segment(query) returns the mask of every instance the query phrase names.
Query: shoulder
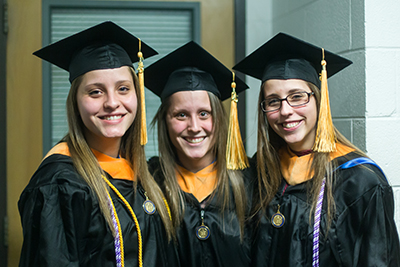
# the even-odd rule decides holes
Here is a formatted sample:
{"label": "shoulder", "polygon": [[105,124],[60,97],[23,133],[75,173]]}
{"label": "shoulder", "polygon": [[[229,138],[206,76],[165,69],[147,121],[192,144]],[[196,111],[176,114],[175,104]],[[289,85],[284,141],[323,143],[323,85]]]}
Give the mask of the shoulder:
{"label": "shoulder", "polygon": [[153,173],[156,170],[160,168],[161,168],[160,161],[159,157],[154,156],[156,157],[151,157],[147,162],[149,171],[151,172],[149,173]]}
{"label": "shoulder", "polygon": [[256,161],[254,157],[252,158],[248,158],[249,163],[249,167],[243,170],[243,177],[246,184],[254,184],[257,180],[257,176]]}
{"label": "shoulder", "polygon": [[354,201],[363,197],[364,196],[372,194],[378,190],[385,194],[392,194],[392,190],[385,176],[379,167],[369,159],[365,163],[355,164],[348,164],[361,157],[357,153],[350,153],[337,159],[338,167],[336,171],[335,191],[341,193]]}
{"label": "shoulder", "polygon": [[67,184],[74,187],[86,187],[88,186],[77,172],[73,164],[72,160],[69,156],[58,154],[52,154],[44,159],[36,171],[33,175],[24,191],[33,190],[40,187],[55,185],[65,185]]}
{"label": "shoulder", "polygon": [[147,165],[148,163],[148,169],[150,173],[154,178],[158,185],[162,185],[164,182],[164,176],[161,167],[161,165],[159,157],[152,157],[148,160]]}
{"label": "shoulder", "polygon": [[94,203],[93,193],[89,186],[77,172],[75,169],[71,158],[65,155],[53,154],[45,159],[34,174],[20,196],[18,205],[21,215],[28,216],[32,210],[49,208],[54,212],[58,209],[59,211],[63,210],[68,213],[72,210],[90,209]]}
{"label": "shoulder", "polygon": [[367,186],[377,186],[375,185],[389,186],[388,182],[384,174],[379,166],[371,159],[362,157],[355,153],[350,153],[337,159],[337,169],[336,171],[339,176],[347,177],[345,178],[363,183]]}

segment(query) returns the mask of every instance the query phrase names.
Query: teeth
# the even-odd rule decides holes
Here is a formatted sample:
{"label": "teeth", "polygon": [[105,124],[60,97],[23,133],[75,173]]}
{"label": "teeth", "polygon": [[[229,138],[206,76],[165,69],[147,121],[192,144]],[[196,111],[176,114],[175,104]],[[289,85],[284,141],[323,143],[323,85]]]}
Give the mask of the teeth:
{"label": "teeth", "polygon": [[121,118],[123,116],[120,115],[118,116],[113,116],[105,117],[105,120],[116,120]]}
{"label": "teeth", "polygon": [[289,123],[283,123],[283,127],[286,128],[292,128],[298,125],[300,123],[298,122],[293,122]]}
{"label": "teeth", "polygon": [[204,137],[200,137],[202,138],[186,138],[186,140],[190,143],[198,143],[204,140]]}

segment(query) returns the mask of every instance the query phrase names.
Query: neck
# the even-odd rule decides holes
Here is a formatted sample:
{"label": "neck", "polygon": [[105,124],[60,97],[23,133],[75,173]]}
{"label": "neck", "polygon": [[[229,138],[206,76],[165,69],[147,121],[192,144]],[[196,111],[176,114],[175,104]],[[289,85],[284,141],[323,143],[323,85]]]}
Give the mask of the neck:
{"label": "neck", "polygon": [[90,139],[91,140],[87,139],[88,144],[91,148],[111,157],[117,158],[119,156],[119,152],[120,148],[121,138],[93,138],[93,136],[92,135]]}
{"label": "neck", "polygon": [[195,173],[203,169],[213,163],[215,157],[204,157],[200,159],[185,159],[179,158],[180,162],[181,167],[182,166],[189,171]]}
{"label": "neck", "polygon": [[295,151],[290,148],[289,149],[297,156],[299,157],[310,154],[314,151],[312,149],[308,149],[300,151]]}

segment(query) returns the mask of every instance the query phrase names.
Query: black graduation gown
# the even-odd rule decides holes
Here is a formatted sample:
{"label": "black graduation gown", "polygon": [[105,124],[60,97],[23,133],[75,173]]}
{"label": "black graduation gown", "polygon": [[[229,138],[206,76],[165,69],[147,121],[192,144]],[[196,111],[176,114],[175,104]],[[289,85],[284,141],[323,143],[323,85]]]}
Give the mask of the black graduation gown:
{"label": "black graduation gown", "polygon": [[[44,160],[22,193],[18,205],[22,221],[24,239],[19,266],[58,266],[116,266],[113,236],[100,210],[97,199],[87,184],[79,175],[74,168],[71,158],[65,155],[53,154]],[[145,200],[143,188],[138,184],[136,194],[134,193],[132,181],[115,179],[109,176],[109,179],[131,205],[137,217],[140,226],[143,242],[143,260],[144,266],[179,266],[176,251],[172,242],[168,242],[162,221],[157,212],[151,216],[144,212],[142,205]],[[110,194],[116,209],[121,225],[125,255],[125,266],[138,266],[138,240],[135,224],[127,208],[112,190]]]}
{"label": "black graduation gown", "polygon": [[[232,193],[228,209],[221,213],[222,206],[217,197],[218,193],[216,189],[212,194],[201,203],[191,194],[184,192],[185,201],[185,212],[183,220],[178,230],[178,254],[182,266],[201,267],[214,267],[250,266],[251,258],[251,246],[253,230],[252,224],[249,220],[245,226],[243,241],[240,241],[240,226],[236,214],[234,198]],[[243,171],[248,201],[248,211],[250,211],[250,204],[255,180],[255,176],[251,169],[247,169]],[[204,224],[210,229],[210,237],[206,240],[199,240],[196,235],[196,230],[201,224],[201,210],[204,210]],[[149,170],[156,175],[156,180],[162,185],[164,178],[159,176],[159,165],[158,158],[156,156],[149,161]]]}
{"label": "black graduation gown", "polygon": [[[325,195],[322,209],[319,245],[320,252],[319,265],[324,267],[337,266],[400,266],[400,255],[399,240],[394,219],[394,202],[392,189],[381,172],[377,167],[369,164],[364,164],[346,169],[340,169],[336,171],[336,185],[333,192],[336,205],[336,214],[332,222],[329,232],[326,231],[326,193]],[[252,266],[312,266],[313,244],[313,229],[314,219],[309,223],[310,206],[307,202],[306,190],[308,182],[293,186],[289,186],[284,190],[287,182],[283,181],[275,197],[270,204],[265,214],[261,219],[254,245]],[[274,228],[271,223],[271,218],[276,211],[279,203],[280,211],[286,218],[285,223],[281,228]],[[336,159],[339,165],[359,156],[354,153],[350,153]]]}

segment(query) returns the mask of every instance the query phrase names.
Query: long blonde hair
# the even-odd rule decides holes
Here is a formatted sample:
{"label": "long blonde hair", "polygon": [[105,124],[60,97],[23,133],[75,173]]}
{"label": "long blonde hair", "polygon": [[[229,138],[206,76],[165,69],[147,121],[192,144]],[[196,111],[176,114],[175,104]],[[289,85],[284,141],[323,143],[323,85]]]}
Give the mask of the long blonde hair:
{"label": "long blonde hair", "polygon": [[[260,108],[258,111],[258,125],[257,148],[257,169],[259,188],[258,187],[259,202],[255,207],[255,212],[261,209],[265,210],[277,191],[282,179],[282,175],[280,167],[280,159],[278,153],[281,148],[286,145],[285,141],[268,125],[267,116]],[[308,188],[308,195],[311,205],[311,210],[309,216],[311,220],[318,198],[318,194],[321,187],[323,178],[326,177],[326,184],[325,188],[327,204],[327,225],[329,226],[335,212],[335,204],[333,196],[334,174],[333,170],[336,168],[336,161],[331,161],[329,153],[321,153],[314,152],[313,154],[310,173],[314,173],[310,188]],[[335,127],[334,130],[337,138],[337,142],[355,149],[355,152],[362,156],[367,156],[363,152],[346,139]],[[317,115],[319,111],[321,99],[321,94],[319,88],[310,82],[306,82],[308,86],[314,93],[317,105]],[[263,92],[264,82],[261,86],[258,103],[259,108],[264,98]]]}
{"label": "long blonde hair", "polygon": [[[82,80],[82,75],[72,82],[70,91],[66,102],[69,131],[63,140],[66,141],[75,167],[84,180],[86,181],[98,199],[100,208],[110,228],[114,234],[114,229],[108,205],[108,198],[107,193],[108,187],[101,177],[105,174],[91,150],[85,138],[84,133],[85,126],[80,116],[77,101],[77,92]],[[168,211],[163,199],[163,193],[148,170],[144,149],[144,146],[140,145],[141,113],[141,104],[139,100],[138,102],[136,118],[122,138],[120,148],[120,155],[128,161],[134,171],[135,180],[141,184],[146,192],[148,197],[153,201],[162,220],[167,233],[168,239],[170,239],[176,234],[169,217]],[[138,84],[138,79],[133,68],[130,68],[138,100],[140,97],[140,92]],[[131,190],[136,190],[136,182]]]}
{"label": "long blonde hair", "polygon": [[[210,101],[213,124],[214,139],[213,152],[217,159],[216,163],[217,175],[217,193],[218,200],[222,202],[222,208],[221,213],[229,207],[230,193],[231,186],[235,202],[237,218],[240,224],[240,229],[241,237],[243,236],[246,204],[247,198],[242,173],[241,171],[233,171],[227,170],[226,163],[226,149],[228,125],[226,118],[225,111],[219,98],[208,91]],[[170,97],[163,101],[156,114],[151,125],[157,124],[158,132],[159,157],[161,169],[155,170],[154,176],[161,175],[165,178],[164,184],[168,199],[171,204],[171,210],[174,215],[175,220],[175,225],[179,225],[183,218],[185,210],[185,202],[183,193],[177,181],[175,172],[178,160],[175,147],[173,145],[168,135],[168,129],[166,119],[167,113],[171,105]]]}

